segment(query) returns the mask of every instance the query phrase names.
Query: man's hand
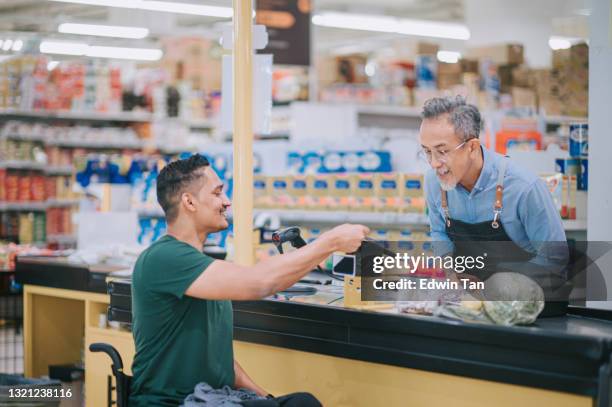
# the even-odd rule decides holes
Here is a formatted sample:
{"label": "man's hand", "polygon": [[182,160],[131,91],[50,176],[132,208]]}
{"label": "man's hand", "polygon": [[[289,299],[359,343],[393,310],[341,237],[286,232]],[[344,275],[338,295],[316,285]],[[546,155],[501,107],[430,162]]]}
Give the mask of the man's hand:
{"label": "man's hand", "polygon": [[332,229],[322,234],[320,239],[325,240],[329,239],[333,248],[333,251],[338,251],[347,253],[351,253],[357,251],[370,231],[368,227],[362,225],[350,224],[343,224]]}

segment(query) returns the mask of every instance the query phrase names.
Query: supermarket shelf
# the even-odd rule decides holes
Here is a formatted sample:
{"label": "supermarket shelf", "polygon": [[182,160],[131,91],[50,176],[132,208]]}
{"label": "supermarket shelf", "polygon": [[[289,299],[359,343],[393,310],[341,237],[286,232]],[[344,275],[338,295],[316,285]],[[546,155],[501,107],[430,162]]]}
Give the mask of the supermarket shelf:
{"label": "supermarket shelf", "polygon": [[185,119],[178,117],[156,117],[152,120],[157,123],[164,123],[169,124],[176,123],[184,125],[191,128],[199,128],[210,129],[215,128],[219,126],[219,119],[210,118],[200,119]]}
{"label": "supermarket shelf", "polygon": [[587,229],[587,223],[586,219],[582,219],[578,220],[563,220],[563,224],[566,231],[586,231]]}
{"label": "supermarket shelf", "polygon": [[45,174],[50,175],[71,175],[73,174],[75,170],[73,166],[69,165],[65,166],[49,166],[44,169]]}
{"label": "supermarket shelf", "polygon": [[0,211],[45,211],[47,207],[47,202],[0,202]]}
{"label": "supermarket shelf", "polygon": [[149,113],[120,112],[114,113],[88,112],[54,111],[31,111],[15,109],[2,109],[0,112],[0,116],[10,116],[28,118],[55,119],[68,120],[97,121],[126,122],[150,122],[153,116]]}
{"label": "supermarket shelf", "polygon": [[336,224],[348,222],[355,223],[385,225],[428,225],[428,218],[425,214],[411,213],[375,212],[352,212],[346,211],[342,212],[326,211],[294,210],[266,209],[256,209],[255,216],[263,212],[278,216],[282,222],[311,223],[331,223]]}
{"label": "supermarket shelf", "polygon": [[580,123],[585,123],[589,122],[587,117],[567,116],[554,116],[550,115],[552,116],[543,116],[545,122],[551,124],[559,124]]}
{"label": "supermarket shelf", "polygon": [[420,117],[421,111],[419,108],[403,106],[383,105],[355,105],[357,110],[358,114],[374,115],[389,116],[402,116],[418,118]]}
{"label": "supermarket shelf", "polygon": [[157,208],[159,209],[138,209],[137,212],[139,217],[144,218],[154,218],[165,217],[164,213],[161,208]]}
{"label": "supermarket shelf", "polygon": [[52,235],[54,234],[50,235],[46,236],[47,243],[68,244],[74,244],[78,241],[76,235],[68,234],[58,234]]}
{"label": "supermarket shelf", "polygon": [[23,141],[33,141],[44,142],[46,138],[42,135],[38,134],[25,134],[9,133],[11,134],[6,134],[1,137],[12,140]]}
{"label": "supermarket shelf", "polygon": [[46,201],[47,207],[66,207],[78,205],[81,201],[78,199],[49,199]]}
{"label": "supermarket shelf", "polygon": [[141,140],[119,141],[112,142],[106,141],[99,141],[77,140],[59,140],[55,141],[49,141],[47,144],[51,146],[65,147],[82,148],[107,149],[140,149],[143,147],[143,143]]}
{"label": "supermarket shelf", "polygon": [[32,161],[24,160],[8,160],[0,163],[0,168],[12,169],[31,170],[41,171],[45,169],[46,165],[44,163],[40,163]]}

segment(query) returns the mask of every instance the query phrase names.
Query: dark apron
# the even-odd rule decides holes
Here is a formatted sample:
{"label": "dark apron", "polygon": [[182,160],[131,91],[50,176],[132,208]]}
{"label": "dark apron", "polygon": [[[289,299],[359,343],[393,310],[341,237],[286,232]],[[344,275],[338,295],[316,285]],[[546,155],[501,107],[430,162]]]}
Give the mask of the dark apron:
{"label": "dark apron", "polygon": [[[445,216],[445,227],[447,235],[454,244],[453,256],[483,256],[486,252],[486,266],[483,270],[469,273],[483,281],[489,278],[497,271],[499,263],[518,263],[527,262],[535,257],[535,253],[528,252],[513,242],[506,232],[500,219],[503,206],[503,181],[507,165],[507,159],[503,159],[497,180],[495,200],[493,207],[493,219],[477,223],[468,223],[451,218],[448,207],[447,191],[441,190],[441,203]],[[550,283],[548,274],[542,278],[531,276],[543,289],[546,298],[554,298],[553,302],[547,302],[543,311],[540,316],[549,316],[564,315],[567,307],[567,301],[564,293],[560,302],[558,295],[553,296],[549,293],[555,290],[564,283]]]}
{"label": "dark apron", "polygon": [[493,207],[493,219],[477,223],[467,223],[450,217],[448,206],[447,192],[441,189],[441,202],[445,217],[445,225],[446,233],[454,245],[453,256],[483,256],[486,252],[485,269],[481,271],[469,273],[484,281],[491,276],[496,270],[498,264],[502,262],[523,262],[531,260],[536,255],[525,250],[512,241],[506,232],[500,219],[503,206],[503,181],[507,164],[504,158],[500,169],[496,187],[496,195]]}

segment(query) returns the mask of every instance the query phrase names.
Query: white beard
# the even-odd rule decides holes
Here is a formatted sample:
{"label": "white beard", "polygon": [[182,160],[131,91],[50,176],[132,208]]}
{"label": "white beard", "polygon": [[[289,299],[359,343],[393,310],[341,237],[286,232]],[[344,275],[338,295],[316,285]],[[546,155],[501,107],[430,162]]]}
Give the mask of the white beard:
{"label": "white beard", "polygon": [[443,190],[446,191],[450,191],[456,188],[457,183],[456,182],[451,184],[444,183],[440,181],[440,185]]}

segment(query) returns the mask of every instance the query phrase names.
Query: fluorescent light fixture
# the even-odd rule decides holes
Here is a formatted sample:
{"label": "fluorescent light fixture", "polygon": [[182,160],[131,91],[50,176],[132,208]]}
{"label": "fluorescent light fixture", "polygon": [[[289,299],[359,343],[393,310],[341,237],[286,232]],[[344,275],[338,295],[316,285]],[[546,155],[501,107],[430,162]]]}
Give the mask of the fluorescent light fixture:
{"label": "fluorescent light fixture", "polygon": [[47,65],[47,69],[48,71],[52,71],[54,69],[59,65],[59,61],[49,61]]}
{"label": "fluorescent light fixture", "polygon": [[100,46],[90,46],[84,43],[74,42],[44,41],[40,45],[40,52],[44,53],[92,57],[135,60],[141,60],[152,61],[159,60],[163,55],[162,50],[153,48],[134,48],[122,47]]}
{"label": "fluorescent light fixture", "polygon": [[551,36],[548,43],[550,48],[553,50],[558,50],[569,49],[573,45],[577,43],[583,41],[579,38],[575,37]]}
{"label": "fluorescent light fixture", "polygon": [[460,40],[466,40],[470,38],[470,31],[464,24],[408,19],[404,19],[388,16],[364,15],[348,13],[334,12],[323,12],[312,17],[312,23],[319,26],[338,28],[370,31],[439,38],[444,38]]}
{"label": "fluorescent light fixture", "polygon": [[457,63],[461,57],[461,53],[453,51],[447,51],[441,50],[437,52],[437,57],[438,61],[446,63]]}
{"label": "fluorescent light fixture", "polygon": [[68,55],[80,56],[84,56],[88,48],[87,44],[79,42],[49,41],[42,41],[40,44],[39,49],[41,53],[55,54]]}
{"label": "fluorescent light fixture", "polygon": [[0,49],[4,48],[3,47],[4,40],[0,39]]}
{"label": "fluorescent light fixture", "polygon": [[21,50],[23,46],[23,41],[18,39],[19,40],[15,40],[12,45],[12,50],[17,52]]}
{"label": "fluorescent light fixture", "polygon": [[11,48],[13,44],[13,40],[10,39],[6,39],[4,42],[3,47],[2,45],[2,50],[7,51],[9,51]]}
{"label": "fluorescent light fixture", "polygon": [[108,58],[121,59],[136,60],[155,61],[161,59],[163,53],[160,49],[148,48],[130,48],[122,47],[100,46],[89,46],[85,56],[92,57]]}
{"label": "fluorescent light fixture", "polygon": [[224,18],[230,18],[233,14],[233,7],[216,6],[174,2],[147,0],[51,0],[51,1],[91,5],[144,10],[166,12]]}
{"label": "fluorescent light fixture", "polygon": [[148,28],[138,27],[117,26],[105,25],[82,24],[76,23],[64,23],[59,25],[58,32],[63,33],[70,34],[87,35],[109,37],[133,39],[141,39],[147,37],[149,33]]}

